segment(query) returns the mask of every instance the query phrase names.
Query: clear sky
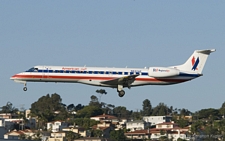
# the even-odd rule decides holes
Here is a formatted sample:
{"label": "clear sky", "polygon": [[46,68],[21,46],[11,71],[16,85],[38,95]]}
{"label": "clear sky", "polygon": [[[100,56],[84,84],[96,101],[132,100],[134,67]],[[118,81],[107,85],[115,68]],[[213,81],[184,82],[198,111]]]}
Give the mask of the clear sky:
{"label": "clear sky", "polygon": [[171,1],[151,0],[113,0],[109,1],[101,0],[59,1],[58,0],[50,1],[16,1],[6,0],[0,2],[0,80],[0,106],[4,106],[9,101],[18,108],[23,105],[27,109],[43,95],[57,93],[62,97],[64,104],[81,104],[86,105],[89,103],[91,95],[97,95],[96,90],[102,88],[82,84],[28,83],[28,91],[24,93],[22,84],[15,83],[9,79],[12,75],[26,70],[36,65],[58,65],[104,67],[135,67],[140,68],[154,66],[165,66],[178,65],[184,63],[193,52],[194,50],[215,48],[217,51],[210,55],[203,71],[204,76],[188,82],[176,85],[164,86],[145,86],[125,89],[126,95],[122,98],[118,97],[116,89],[104,88],[108,93],[101,98],[101,101],[110,104],[117,106],[125,106],[130,110],[138,110],[142,108],[142,103],[145,99],[149,99],[154,107],[162,102],[169,106],[176,108],[186,108],[193,112],[206,108],[220,108],[225,99],[225,71],[225,1],[220,0],[216,1],[207,0],[191,1],[169,0]]}

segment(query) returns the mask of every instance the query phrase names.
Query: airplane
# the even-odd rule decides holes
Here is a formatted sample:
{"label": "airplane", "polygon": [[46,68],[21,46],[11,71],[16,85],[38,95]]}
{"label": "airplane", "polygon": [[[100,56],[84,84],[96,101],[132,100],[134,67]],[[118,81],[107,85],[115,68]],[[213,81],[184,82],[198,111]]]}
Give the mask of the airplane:
{"label": "airplane", "polygon": [[97,67],[90,67],[82,66],[84,67],[70,66],[35,66],[26,71],[13,75],[10,79],[16,82],[25,84],[23,90],[27,92],[27,82],[51,82],[80,83],[89,85],[98,86],[116,88],[118,93],[119,97],[123,97],[125,94],[124,88],[129,88],[137,86],[150,85],[167,85],[176,84],[192,80],[203,75],[202,72],[207,59],[209,54],[216,51],[215,49],[208,49],[206,50],[195,50],[193,54],[190,57],[184,64],[176,66],[164,67],[127,68],[119,68]]}

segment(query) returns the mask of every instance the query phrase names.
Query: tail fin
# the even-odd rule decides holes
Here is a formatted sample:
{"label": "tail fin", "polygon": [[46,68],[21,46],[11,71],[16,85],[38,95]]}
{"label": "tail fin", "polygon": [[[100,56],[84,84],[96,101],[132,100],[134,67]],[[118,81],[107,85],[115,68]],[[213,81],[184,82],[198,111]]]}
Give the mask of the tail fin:
{"label": "tail fin", "polygon": [[197,74],[202,74],[203,69],[209,54],[216,51],[215,49],[210,49],[212,50],[195,50],[194,52],[187,61],[183,64],[179,66],[175,66],[177,69],[185,71],[193,71],[199,73]]}

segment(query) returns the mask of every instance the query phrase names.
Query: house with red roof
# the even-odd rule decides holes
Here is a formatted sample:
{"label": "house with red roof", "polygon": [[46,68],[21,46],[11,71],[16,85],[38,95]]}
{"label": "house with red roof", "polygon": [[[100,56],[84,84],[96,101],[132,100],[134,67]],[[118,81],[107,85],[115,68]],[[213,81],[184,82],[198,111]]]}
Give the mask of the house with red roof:
{"label": "house with red roof", "polygon": [[100,115],[89,118],[97,121],[102,121],[115,122],[119,122],[119,119],[116,117],[112,115],[102,114],[104,115]]}
{"label": "house with red roof", "polygon": [[31,138],[31,139],[36,137],[36,133],[39,131],[27,129],[25,130],[18,130],[20,131],[14,130],[12,131],[7,133],[4,135],[4,139],[10,139],[17,140],[22,138],[20,137],[23,137],[27,139],[27,138]]}
{"label": "house with red roof", "polygon": [[92,129],[95,130],[101,130],[103,132],[102,137],[105,138],[109,138],[110,136],[110,132],[115,129],[115,127],[111,122],[107,122],[103,121],[102,122],[96,125],[92,126]]}
{"label": "house with red roof", "polygon": [[170,122],[166,122],[164,123],[156,124],[156,128],[147,129],[141,130],[137,130],[125,133],[125,134],[127,138],[136,139],[148,139],[157,140],[162,136],[166,136],[169,138],[167,139],[172,139],[173,141],[177,141],[178,138],[185,139],[187,140],[187,135],[186,135],[189,130],[189,128],[180,128],[176,123]]}

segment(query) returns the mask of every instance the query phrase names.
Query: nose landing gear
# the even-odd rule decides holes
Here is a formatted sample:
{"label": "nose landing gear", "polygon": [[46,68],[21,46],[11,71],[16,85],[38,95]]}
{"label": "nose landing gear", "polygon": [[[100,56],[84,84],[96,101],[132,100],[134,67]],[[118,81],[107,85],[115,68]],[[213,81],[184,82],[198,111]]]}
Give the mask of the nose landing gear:
{"label": "nose landing gear", "polygon": [[27,91],[26,83],[24,83],[24,87],[23,90],[26,91]]}

